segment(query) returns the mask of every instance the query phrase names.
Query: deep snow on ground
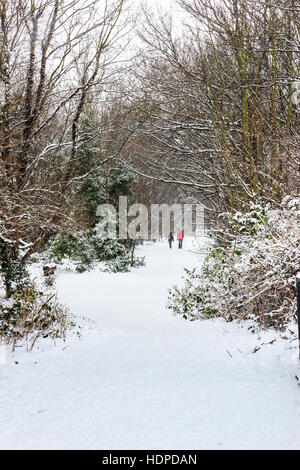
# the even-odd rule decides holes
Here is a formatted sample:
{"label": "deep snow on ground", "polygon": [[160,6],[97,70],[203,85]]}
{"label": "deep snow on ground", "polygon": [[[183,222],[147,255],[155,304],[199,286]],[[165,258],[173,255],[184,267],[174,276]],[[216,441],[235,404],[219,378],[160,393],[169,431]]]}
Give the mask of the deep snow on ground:
{"label": "deep snow on ground", "polygon": [[[40,341],[39,348],[28,354],[22,347],[12,354],[7,351],[5,364],[0,365],[0,448],[5,449],[271,449],[300,449],[300,389],[294,375],[300,375],[295,342],[283,341],[273,332],[264,333],[261,339],[248,331],[247,324],[226,323],[221,320],[187,322],[171,315],[165,307],[168,288],[179,281],[185,267],[192,267],[199,262],[199,256],[185,248],[168,250],[166,242],[139,248],[139,255],[146,255],[147,266],[124,274],[113,274],[96,271],[80,274],[64,273],[59,276],[57,284],[60,299],[71,308],[85,327],[80,341],[74,335],[54,346]],[[263,346],[256,354],[252,353],[254,346],[278,338],[274,344]],[[83,316],[97,323],[80,320]]]}

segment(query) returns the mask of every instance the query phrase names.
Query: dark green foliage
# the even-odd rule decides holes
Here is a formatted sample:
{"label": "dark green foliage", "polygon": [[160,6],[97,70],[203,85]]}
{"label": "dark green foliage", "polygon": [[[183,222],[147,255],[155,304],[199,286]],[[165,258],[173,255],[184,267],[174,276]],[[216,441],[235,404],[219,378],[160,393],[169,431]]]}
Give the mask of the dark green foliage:
{"label": "dark green foliage", "polygon": [[98,205],[104,204],[106,202],[106,198],[105,185],[104,185],[101,177],[97,174],[85,180],[82,184],[77,187],[76,191],[76,195],[79,200],[84,204],[86,212],[92,224],[96,222],[96,212]]}
{"label": "dark green foliage", "polygon": [[0,269],[3,276],[6,293],[7,297],[11,297],[15,289],[18,288],[26,283],[28,278],[25,267],[15,254],[11,246],[5,241],[0,239]]}
{"label": "dark green foliage", "polygon": [[105,203],[112,204],[117,208],[119,196],[131,196],[133,187],[135,183],[134,175],[122,166],[111,167],[102,163],[103,159],[103,152],[114,152],[114,149],[107,149],[101,140],[99,133],[99,128],[101,128],[101,117],[96,110],[91,107],[87,106],[81,121],[81,129],[83,134],[86,134],[87,138],[86,142],[81,145],[78,155],[75,171],[77,177],[85,177],[78,181],[74,189],[77,204],[82,206],[87,225],[93,227],[97,222],[96,211],[98,206]]}
{"label": "dark green foliage", "polygon": [[76,197],[85,208],[85,212],[88,217],[90,226],[94,226],[98,220],[96,213],[98,206],[106,203],[111,204],[118,208],[119,196],[131,196],[133,186],[135,183],[134,175],[130,172],[120,167],[105,171],[100,168],[95,169],[91,176],[87,178],[80,184],[78,184],[75,191]]}
{"label": "dark green foliage", "polygon": [[79,261],[82,265],[90,265],[95,257],[93,250],[92,241],[92,236],[90,232],[82,232],[61,234],[51,243],[50,248],[50,256],[55,262],[60,262],[64,259],[70,259],[75,261]]}
{"label": "dark green foliage", "polygon": [[87,267],[85,265],[81,264],[77,266],[76,269],[77,272],[82,273],[86,271],[87,271]]}
{"label": "dark green foliage", "polygon": [[132,188],[135,183],[135,179],[133,173],[120,167],[111,171],[109,175],[108,188],[109,202],[117,204],[119,196],[132,196]]}

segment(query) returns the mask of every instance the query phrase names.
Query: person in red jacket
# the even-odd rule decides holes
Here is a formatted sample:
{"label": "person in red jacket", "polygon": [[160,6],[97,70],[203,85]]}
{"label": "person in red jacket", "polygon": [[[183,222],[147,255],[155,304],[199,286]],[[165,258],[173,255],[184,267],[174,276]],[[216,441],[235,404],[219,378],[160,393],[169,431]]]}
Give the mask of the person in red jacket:
{"label": "person in red jacket", "polygon": [[183,232],[179,232],[177,235],[178,244],[178,248],[182,248],[183,240],[184,236],[184,232],[182,231]]}

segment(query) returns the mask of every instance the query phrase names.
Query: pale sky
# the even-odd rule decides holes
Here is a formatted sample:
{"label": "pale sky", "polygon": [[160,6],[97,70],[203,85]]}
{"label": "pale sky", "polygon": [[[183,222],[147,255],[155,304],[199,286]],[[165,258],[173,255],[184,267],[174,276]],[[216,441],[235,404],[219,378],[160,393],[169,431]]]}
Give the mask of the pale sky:
{"label": "pale sky", "polygon": [[154,14],[159,14],[159,12],[166,12],[172,15],[177,32],[183,28],[183,24],[188,17],[189,16],[186,12],[181,9],[175,0],[129,0],[133,8],[139,11],[142,4],[146,5]]}

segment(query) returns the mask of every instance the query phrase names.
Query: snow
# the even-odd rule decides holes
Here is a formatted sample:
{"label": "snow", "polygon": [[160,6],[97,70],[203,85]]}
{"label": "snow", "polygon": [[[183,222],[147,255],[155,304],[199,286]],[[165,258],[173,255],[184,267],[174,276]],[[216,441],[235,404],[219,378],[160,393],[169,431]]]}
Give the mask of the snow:
{"label": "snow", "polygon": [[[166,242],[138,247],[138,255],[146,256],[146,266],[127,273],[114,274],[97,271],[59,274],[57,285],[60,299],[76,314],[84,327],[81,340],[73,336],[55,346],[40,341],[39,348],[28,354],[22,347],[13,352],[6,351],[6,363],[0,366],[0,405],[0,449],[270,449],[300,449],[300,389],[294,375],[300,375],[296,342],[284,341],[275,332],[266,332],[259,338],[247,329],[247,324],[227,323],[221,320],[187,322],[170,314],[165,308],[168,288],[179,283],[184,267],[190,268],[199,262],[199,257],[191,245],[180,250],[175,245],[170,252]],[[254,354],[254,348],[275,338],[275,343],[263,346]]]}

